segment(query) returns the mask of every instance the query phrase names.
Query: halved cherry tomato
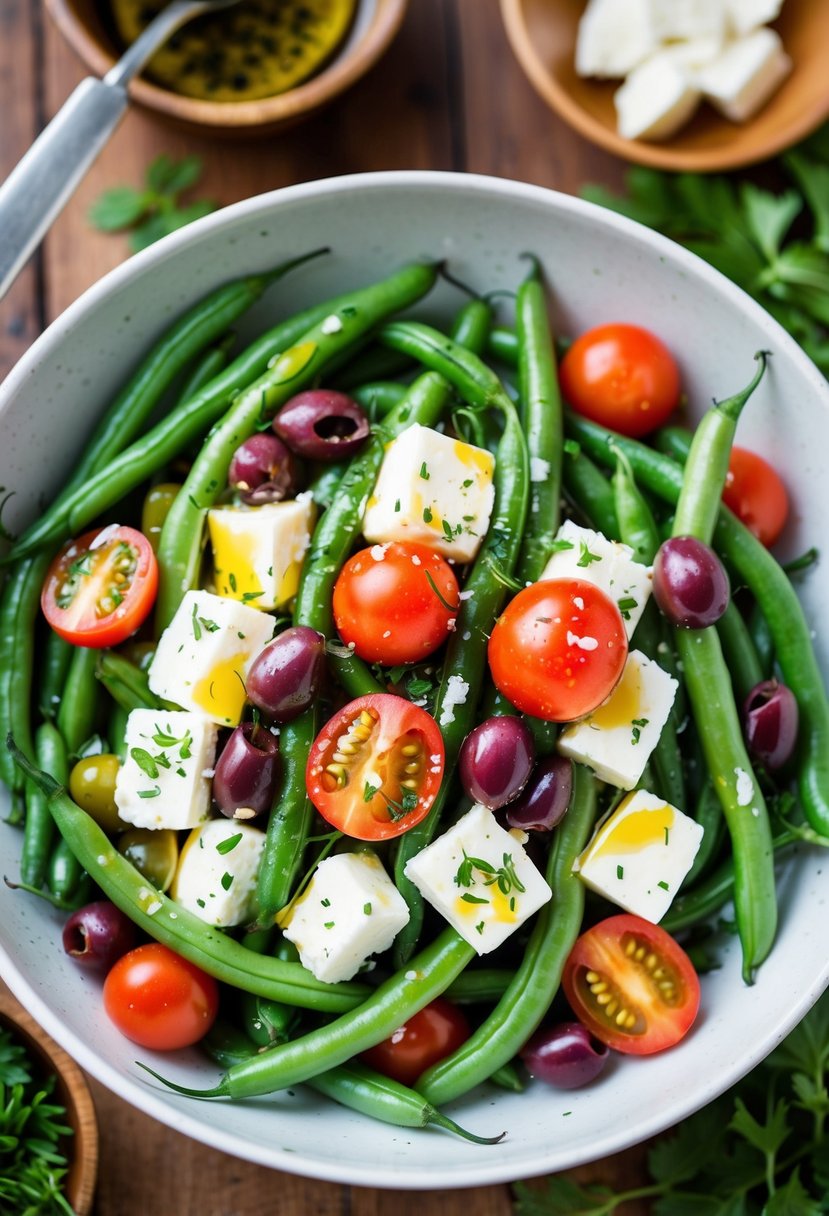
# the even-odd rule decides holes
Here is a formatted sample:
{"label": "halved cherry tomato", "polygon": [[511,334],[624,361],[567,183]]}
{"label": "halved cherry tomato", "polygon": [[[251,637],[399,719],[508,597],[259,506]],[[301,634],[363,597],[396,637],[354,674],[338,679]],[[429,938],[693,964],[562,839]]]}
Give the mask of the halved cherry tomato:
{"label": "halved cherry tomato", "polygon": [[111,525],[101,530],[89,532],[65,546],[50,566],[41,595],[41,606],[47,621],[54,631],[71,643],[89,648],[102,648],[117,645],[136,632],[150,613],[155,600],[158,582],[158,565],[150,543],[142,533],[130,527]]}
{"label": "halved cherry tomato", "polygon": [[583,579],[541,580],[518,593],[498,619],[491,634],[488,650],[489,667],[495,684],[514,706],[525,712],[550,721],[567,721],[582,717],[602,703],[612,691],[622,674],[628,650],[624,625],[617,605],[599,588]]}
{"label": "halved cherry tomato", "polygon": [[218,1009],[218,986],[214,978],[160,943],[149,943],[124,954],[107,974],[103,989],[104,1009],[119,1031],[134,1042],[154,1050],[171,1050],[191,1045],[203,1038],[214,1022]]}
{"label": "halved cherry tomato", "polygon": [[439,997],[411,1017],[387,1039],[362,1054],[361,1058],[377,1071],[410,1087],[425,1070],[451,1054],[469,1038],[470,1030],[466,1018],[460,1009],[447,1000]]}
{"label": "halved cherry tomato", "polygon": [[699,979],[687,955],[665,930],[635,915],[621,914],[601,921],[579,937],[564,967],[563,986],[573,1011],[593,1036],[619,1052],[638,1055],[652,1054],[677,1044],[695,1021],[700,999]]}
{"label": "halved cherry tomato", "polygon": [[364,840],[382,840],[399,836],[421,821],[429,811],[439,788],[444,766],[444,747],[440,730],[430,714],[402,698],[389,694],[371,694],[350,702],[321,730],[311,750],[306,771],[306,787],[310,800],[325,819],[348,836]]}
{"label": "halved cherry tomato", "polygon": [[753,452],[735,446],[731,452],[728,471],[722,497],[726,504],[765,546],[770,547],[776,542],[787,520],[789,508],[788,496],[785,486],[776,470],[764,458]]}
{"label": "halved cherry tomato", "polygon": [[662,425],[677,406],[680,392],[679,372],[675,360],[665,345],[647,329],[628,324],[607,324],[587,331],[575,340],[563,358],[560,369],[562,393],[575,411],[592,420],[629,437],[639,437]]}
{"label": "halved cherry tomato", "polygon": [[353,646],[357,655],[366,661],[390,665],[419,661],[435,651],[446,639],[459,607],[459,589],[454,573],[443,557],[422,544],[394,542],[361,550],[346,562],[336,582],[333,595],[333,612],[340,638]]}

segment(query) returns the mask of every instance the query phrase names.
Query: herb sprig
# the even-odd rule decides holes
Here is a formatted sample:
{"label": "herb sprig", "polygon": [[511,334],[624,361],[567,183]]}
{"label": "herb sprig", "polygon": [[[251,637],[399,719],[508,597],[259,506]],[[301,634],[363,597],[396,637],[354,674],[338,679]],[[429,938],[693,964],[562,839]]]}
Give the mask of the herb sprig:
{"label": "herb sprig", "polygon": [[92,205],[87,216],[93,228],[108,232],[130,230],[129,242],[132,252],[138,252],[166,235],[215,210],[215,203],[203,199],[182,205],[179,196],[197,184],[203,172],[203,162],[198,156],[190,155],[177,162],[164,153],[151,162],[146,172],[144,187],[119,186],[106,191]]}
{"label": "herb sprig", "polygon": [[0,1027],[0,1211],[35,1216],[72,1216],[72,1210],[63,1192],[68,1162],[59,1142],[72,1132],[65,1122],[66,1112],[64,1107],[51,1100],[56,1078],[36,1079],[30,1056],[9,1030]]}
{"label": "herb sprig", "polygon": [[783,1043],[757,1068],[721,1098],[654,1142],[646,1157],[650,1182],[623,1192],[601,1184],[580,1184],[565,1175],[546,1179],[541,1189],[515,1184],[516,1216],[614,1216],[621,1204],[634,1199],[650,1199],[652,1216],[818,1216],[829,1211],[829,1139],[825,1136],[829,1108],[829,996],[828,992]]}

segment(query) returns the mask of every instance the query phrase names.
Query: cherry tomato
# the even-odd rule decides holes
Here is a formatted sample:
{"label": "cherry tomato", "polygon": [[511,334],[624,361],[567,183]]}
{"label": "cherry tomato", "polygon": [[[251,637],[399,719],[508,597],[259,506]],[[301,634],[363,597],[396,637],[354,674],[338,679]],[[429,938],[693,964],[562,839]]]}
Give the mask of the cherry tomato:
{"label": "cherry tomato", "polygon": [[444,766],[444,747],[440,730],[430,714],[402,698],[388,694],[370,694],[350,702],[321,730],[310,752],[306,773],[307,794],[323,818],[347,835],[361,840],[382,840],[399,836],[421,821],[429,811],[439,788]]}
{"label": "cherry tomato", "polygon": [[687,955],[665,930],[633,914],[620,914],[601,921],[579,937],[565,965],[563,979],[564,991],[577,1017],[594,1037],[619,1052],[638,1055],[652,1054],[677,1044],[688,1031],[696,1016],[700,999],[699,979]]}
{"label": "cherry tomato", "polygon": [[568,721],[582,717],[600,705],[612,691],[621,676],[628,650],[624,625],[617,605],[596,586],[582,579],[541,580],[518,593],[498,619],[491,634],[488,650],[489,667],[495,684],[514,706],[525,712],[549,721]]}
{"label": "cherry tomato", "polygon": [[607,324],[587,331],[575,340],[563,358],[560,369],[562,393],[575,411],[596,422],[630,437],[639,437],[662,425],[677,406],[680,392],[679,372],[674,358],[662,342],[645,328],[627,324]]}
{"label": "cherry tomato", "polygon": [[150,544],[142,533],[129,527],[111,525],[101,530],[88,532],[63,548],[49,568],[41,595],[41,606],[47,621],[54,631],[71,643],[90,648],[102,648],[117,645],[134,633],[143,624],[154,604],[158,582],[158,565]]}
{"label": "cherry tomato", "polygon": [[104,1005],[108,1016],[123,1035],[142,1046],[155,1050],[171,1050],[191,1045],[200,1040],[212,1026],[218,1010],[218,986],[216,980],[160,943],[150,943],[139,947],[122,956],[107,974],[103,990]]}
{"label": "cherry tomato", "polygon": [[468,1039],[470,1032],[467,1021],[461,1010],[443,998],[438,998],[414,1015],[387,1039],[362,1054],[362,1059],[378,1072],[410,1087],[425,1070],[451,1054]]}
{"label": "cherry tomato", "polygon": [[419,661],[435,651],[446,639],[459,607],[459,589],[454,573],[445,559],[422,544],[395,542],[363,549],[346,562],[337,580],[333,595],[333,614],[342,641],[354,645],[355,654],[366,661],[390,665]]}
{"label": "cherry tomato", "polygon": [[770,547],[776,542],[787,520],[789,508],[788,496],[785,486],[776,470],[760,455],[735,446],[731,453],[724,491],[722,497],[726,504],[765,546]]}

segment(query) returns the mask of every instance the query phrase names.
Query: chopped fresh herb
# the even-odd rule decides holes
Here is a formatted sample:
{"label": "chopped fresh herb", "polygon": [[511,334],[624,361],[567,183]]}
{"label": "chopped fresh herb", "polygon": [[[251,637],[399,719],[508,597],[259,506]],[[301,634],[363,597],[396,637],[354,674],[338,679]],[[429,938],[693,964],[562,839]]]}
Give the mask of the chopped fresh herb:
{"label": "chopped fresh herb", "polygon": [[421,466],[419,475],[421,479],[429,480],[430,476],[427,466],[426,462],[424,461]]}
{"label": "chopped fresh herb", "polygon": [[242,833],[239,833],[227,838],[216,845],[216,850],[220,855],[224,855],[232,851],[238,845],[242,838]]}
{"label": "chopped fresh herb", "polygon": [[657,884],[660,889],[667,891],[670,889],[668,884],[665,880],[660,880]]}
{"label": "chopped fresh herb", "polygon": [[232,885],[234,878],[234,876],[226,871],[221,878],[221,885],[224,890],[228,891]]}
{"label": "chopped fresh herb", "polygon": [[617,601],[618,607],[622,617],[626,620],[630,620],[630,615],[631,611],[638,607],[638,601],[632,597],[624,597]]}
{"label": "chopped fresh herb", "polygon": [[371,902],[366,902],[363,906],[363,913],[366,915],[371,915],[372,911],[372,907]]}
{"label": "chopped fresh herb", "polygon": [[490,901],[487,898],[475,896],[467,892],[461,896],[461,900],[468,903],[477,905],[482,904],[489,904]]}
{"label": "chopped fresh herb", "polygon": [[243,632],[239,631],[237,631],[237,637],[241,640],[245,640],[246,636]]}
{"label": "chopped fresh herb", "polygon": [[236,578],[235,573],[231,572],[228,575],[228,582],[231,590],[235,593],[237,590],[237,582]]}
{"label": "chopped fresh herb", "polygon": [[153,757],[155,764],[162,768],[169,770],[171,767],[171,762],[167,755],[163,752],[162,752]]}
{"label": "chopped fresh herb", "polygon": [[195,603],[193,606],[192,619],[192,630],[194,638],[196,642],[200,641],[202,637],[202,631],[198,615],[198,607]]}
{"label": "chopped fresh herb", "polygon": [[462,488],[466,489],[473,485],[473,478],[467,478],[462,483]]}
{"label": "chopped fresh herb", "polygon": [[616,869],[616,876],[618,880],[622,880],[624,875],[624,869],[621,864],[617,864]]}
{"label": "chopped fresh herb", "polygon": [[187,776],[186,770],[182,767],[178,767],[175,771],[179,776],[183,778]]}
{"label": "chopped fresh herb", "polygon": [[551,555],[560,552],[571,550],[575,547],[573,543],[563,538],[558,538],[553,541],[550,547],[550,551]]}
{"label": "chopped fresh herb", "polygon": [[432,575],[427,569],[425,575],[430,587],[441,603],[447,610],[454,613],[458,611],[459,605],[450,605],[438,588]]}
{"label": "chopped fresh herb", "polygon": [[431,523],[433,519],[433,514],[430,508],[426,506],[423,510],[422,516],[425,523]]}
{"label": "chopped fresh herb", "polygon": [[577,440],[570,439],[565,439],[563,446],[564,452],[572,458],[578,457],[581,453],[581,447]]}
{"label": "chopped fresh herb", "polygon": [[245,592],[242,596],[242,602],[246,603],[259,598],[263,595],[265,591],[261,590],[256,592]]}
{"label": "chopped fresh herb", "polygon": [[669,843],[669,834],[670,830],[667,826],[664,829],[665,843],[666,847]]}
{"label": "chopped fresh herb", "polygon": [[513,889],[522,894],[526,889],[517,876],[512,855],[506,852],[502,856],[502,866],[497,868],[485,859],[469,856],[463,849],[463,858],[454,879],[456,885],[466,887],[475,886],[474,870],[485,876],[483,885],[487,887],[496,884],[503,895],[509,895]]}
{"label": "chopped fresh herb", "polygon": [[434,686],[430,680],[414,677],[407,681],[406,687],[409,694],[413,699],[419,699],[429,695],[433,690]]}
{"label": "chopped fresh herb", "polygon": [[635,746],[640,740],[641,734],[641,730],[648,725],[650,719],[644,718],[633,719],[631,723],[632,729],[632,742]]}
{"label": "chopped fresh herb", "polygon": [[371,801],[378,792],[379,788],[372,785],[370,781],[367,780],[364,785],[363,797],[363,801],[367,803]]}
{"label": "chopped fresh herb", "polygon": [[322,907],[330,907],[330,899],[324,897],[320,902]]}
{"label": "chopped fresh herb", "polygon": [[326,929],[330,929],[335,926],[335,922],[334,921],[324,922],[324,926]]}
{"label": "chopped fresh herb", "polygon": [[587,568],[594,562],[602,561],[601,556],[590,551],[586,542],[580,541],[580,555],[576,565],[581,568]]}
{"label": "chopped fresh herb", "polygon": [[138,791],[138,797],[144,799],[151,799],[160,796],[161,791],[159,786],[156,786],[151,789]]}
{"label": "chopped fresh herb", "polygon": [[399,513],[401,509],[401,499],[396,499],[394,506],[394,512]]}
{"label": "chopped fresh herb", "polygon": [[197,905],[201,908],[205,908],[206,904],[204,900],[200,898],[197,898],[196,901]]}
{"label": "chopped fresh herb", "polygon": [[135,763],[146,775],[152,779],[157,779],[159,775],[159,769],[155,759],[147,750],[139,747],[134,747],[130,749],[130,756]]}
{"label": "chopped fresh herb", "polygon": [[446,539],[452,541],[454,534],[452,526],[444,519],[442,522],[442,528]]}
{"label": "chopped fresh herb", "polygon": [[485,922],[480,920],[475,926],[476,931],[481,935],[483,934],[485,926]]}

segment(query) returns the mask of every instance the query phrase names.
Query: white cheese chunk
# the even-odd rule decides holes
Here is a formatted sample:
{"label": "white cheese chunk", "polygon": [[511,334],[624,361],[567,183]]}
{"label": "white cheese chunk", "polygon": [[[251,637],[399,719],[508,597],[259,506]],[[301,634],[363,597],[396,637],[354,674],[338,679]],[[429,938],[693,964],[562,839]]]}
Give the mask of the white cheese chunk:
{"label": "white cheese chunk", "polygon": [[411,859],[406,865],[405,874],[425,898],[480,955],[487,954],[499,946],[530,916],[552,898],[551,889],[527,855],[520,842],[500,826],[488,808],[477,804],[445,833]]}
{"label": "white cheese chunk", "polygon": [[736,122],[742,122],[753,116],[767,101],[792,69],[792,64],[776,31],[763,27],[729,44],[718,58],[694,74],[695,82],[707,100],[727,118]]}
{"label": "white cheese chunk", "polygon": [[703,836],[703,828],[675,807],[647,791],[639,790],[627,796],[602,824],[573,867],[586,885],[620,907],[657,924],[665,914],[694,860]]}
{"label": "white cheese chunk", "polygon": [[726,6],[723,0],[651,0],[654,26],[661,41],[714,38],[722,42],[726,33]]}
{"label": "white cheese chunk", "polygon": [[662,140],[668,138],[690,119],[700,102],[700,91],[691,80],[683,66],[672,56],[661,52],[654,55],[632,71],[614,96],[618,130],[622,138],[631,139]]}
{"label": "white cheese chunk", "polygon": [[329,857],[320,863],[304,893],[294,905],[283,928],[284,936],[296,945],[303,965],[320,981],[332,983],[352,978],[370,955],[386,951],[409,919],[409,911],[405,901],[389,878],[379,860],[369,853],[353,853]]}
{"label": "white cheese chunk", "polygon": [[187,712],[135,709],[128,716],[126,730],[126,756],[117,774],[115,790],[115,802],[121,819],[138,827],[152,829],[182,829],[194,827],[208,817],[212,786],[202,774],[213,767],[217,743],[218,728],[202,715]]}
{"label": "white cheese chunk", "polygon": [[171,891],[172,899],[208,924],[219,927],[239,925],[254,919],[256,911],[256,879],[265,841],[265,833],[252,826],[223,818],[209,820],[190,834],[182,849]]}
{"label": "white cheese chunk", "polygon": [[274,619],[268,615],[237,601],[203,591],[187,591],[169,626],[163,632],[149,670],[149,686],[156,695],[223,725],[235,726],[239,722],[245,701],[245,679],[252,662],[273,635]]}
{"label": "white cheese chunk", "polygon": [[378,478],[365,510],[362,533],[369,542],[410,541],[424,544],[447,557],[464,563],[474,558],[488,527],[494,501],[493,475],[494,459],[490,452],[442,434],[435,430],[414,424],[387,446]]}
{"label": "white cheese chunk", "polygon": [[282,607],[296,595],[304,556],[309,544],[314,521],[314,503],[310,497],[247,508],[223,507],[208,511],[208,526],[213,553],[216,590],[223,596],[266,610]]}
{"label": "white cheese chunk", "polygon": [[732,32],[737,35],[744,35],[761,26],[776,20],[782,8],[783,0],[725,0],[728,20]]}
{"label": "white cheese chunk", "polygon": [[575,62],[579,76],[612,78],[624,76],[656,49],[660,37],[655,19],[652,0],[590,0],[578,26]]}
{"label": "white cheese chunk", "polygon": [[600,779],[623,789],[632,789],[640,779],[670,713],[678,686],[673,677],[639,651],[631,651],[620,680],[610,697],[590,715],[566,727],[559,736],[558,749],[560,753],[590,767]]}
{"label": "white cheese chunk", "polygon": [[635,630],[652,590],[652,569],[634,560],[632,547],[622,543],[608,540],[603,534],[579,526],[567,519],[560,527],[555,540],[556,549],[544,569],[541,579],[578,578],[594,584],[619,606],[629,640]]}

